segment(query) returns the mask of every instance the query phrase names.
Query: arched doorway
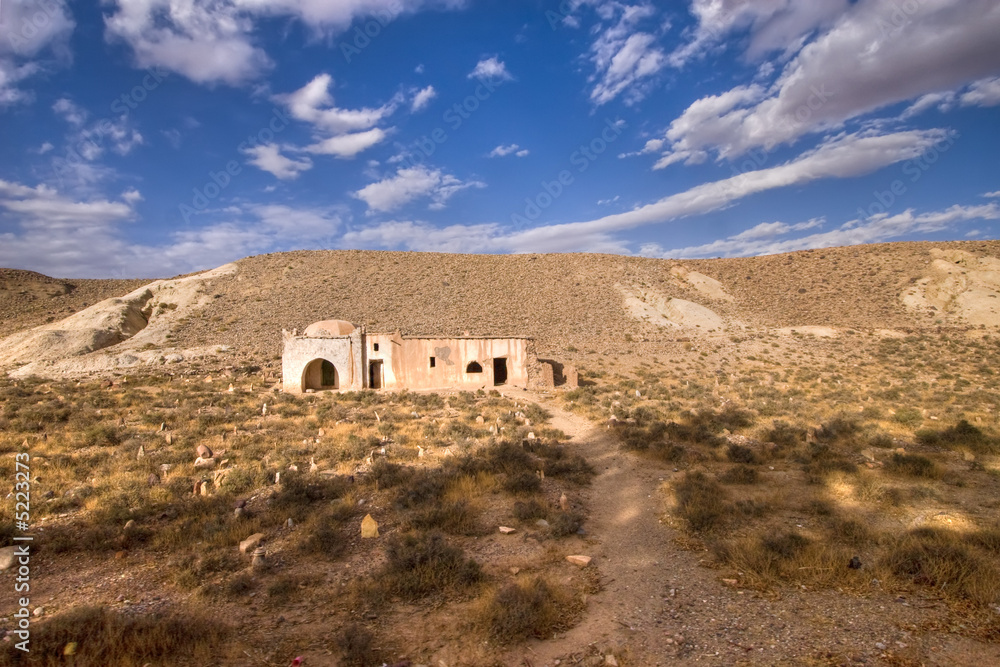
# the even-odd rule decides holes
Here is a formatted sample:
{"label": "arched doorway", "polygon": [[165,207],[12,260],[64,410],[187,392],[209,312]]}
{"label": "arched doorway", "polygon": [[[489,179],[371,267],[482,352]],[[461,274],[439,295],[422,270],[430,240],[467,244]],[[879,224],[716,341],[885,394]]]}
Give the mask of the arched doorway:
{"label": "arched doorway", "polygon": [[333,389],[339,388],[339,376],[336,367],[330,361],[323,359],[315,359],[306,366],[303,372],[302,385],[303,383],[303,391],[310,389],[316,390]]}

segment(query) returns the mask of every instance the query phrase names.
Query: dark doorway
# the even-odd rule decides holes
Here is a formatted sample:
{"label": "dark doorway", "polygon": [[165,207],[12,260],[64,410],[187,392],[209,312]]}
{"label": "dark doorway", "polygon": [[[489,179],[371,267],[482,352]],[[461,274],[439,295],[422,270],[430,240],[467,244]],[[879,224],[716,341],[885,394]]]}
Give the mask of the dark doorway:
{"label": "dark doorway", "polygon": [[369,387],[373,389],[379,389],[383,387],[383,360],[372,360],[369,364]]}
{"label": "dark doorway", "polygon": [[468,364],[466,369],[466,373],[483,373],[483,368],[478,362],[474,361]]}
{"label": "dark doorway", "polygon": [[333,363],[324,359],[315,359],[306,366],[303,372],[303,390],[314,389],[312,390],[333,389],[339,388],[339,380],[337,371]]}
{"label": "dark doorway", "polygon": [[508,375],[507,366],[507,359],[502,357],[498,358],[494,358],[493,362],[494,378],[494,385],[498,386],[506,383]]}

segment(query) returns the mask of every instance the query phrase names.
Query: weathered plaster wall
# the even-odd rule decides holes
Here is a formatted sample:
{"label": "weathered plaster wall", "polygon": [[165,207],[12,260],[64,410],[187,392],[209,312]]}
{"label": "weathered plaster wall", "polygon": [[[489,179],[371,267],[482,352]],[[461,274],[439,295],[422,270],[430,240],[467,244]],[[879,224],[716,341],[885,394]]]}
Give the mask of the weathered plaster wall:
{"label": "weathered plaster wall", "polygon": [[290,337],[286,339],[282,359],[282,383],[284,392],[300,393],[304,390],[303,375],[308,364],[315,359],[325,359],[334,365],[338,373],[339,389],[362,389],[364,385],[362,342],[361,332],[355,332],[349,336],[334,338],[318,338]]}
{"label": "weathered plaster wall", "polygon": [[[395,334],[376,334],[367,336],[366,353],[368,361],[383,359],[384,389],[434,389],[457,388],[468,389],[489,388],[495,386],[493,359],[499,357],[506,357],[507,375],[506,385],[524,387],[528,386],[528,341],[524,339],[507,339],[471,338],[449,339],[405,338]],[[466,373],[467,364],[477,361],[483,368],[482,373]],[[435,357],[435,367],[430,367],[430,357]],[[379,348],[376,352],[375,343]]]}

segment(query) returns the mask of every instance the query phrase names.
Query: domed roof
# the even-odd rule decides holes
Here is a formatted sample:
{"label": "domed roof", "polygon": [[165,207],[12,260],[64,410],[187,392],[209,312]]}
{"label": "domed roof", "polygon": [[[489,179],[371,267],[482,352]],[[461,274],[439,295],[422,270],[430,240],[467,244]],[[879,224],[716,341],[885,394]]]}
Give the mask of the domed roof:
{"label": "domed roof", "polygon": [[352,323],[342,320],[325,320],[308,325],[303,334],[308,337],[324,338],[350,335],[355,331],[355,327]]}

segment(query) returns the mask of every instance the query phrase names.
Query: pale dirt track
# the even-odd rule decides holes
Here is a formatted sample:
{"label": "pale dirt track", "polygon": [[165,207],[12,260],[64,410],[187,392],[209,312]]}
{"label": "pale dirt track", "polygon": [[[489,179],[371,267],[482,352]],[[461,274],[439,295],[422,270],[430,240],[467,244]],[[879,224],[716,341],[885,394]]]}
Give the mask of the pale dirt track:
{"label": "pale dirt track", "polygon": [[895,664],[891,659],[908,659],[924,665],[965,665],[1000,664],[1000,649],[995,645],[930,632],[918,635],[901,629],[942,617],[946,609],[936,600],[886,594],[877,590],[867,597],[846,596],[835,591],[803,591],[789,588],[766,594],[725,586],[720,580],[735,574],[702,566],[712,559],[708,553],[683,549],[674,540],[682,534],[662,521],[668,500],[662,484],[679,474],[666,465],[621,451],[611,432],[561,408],[547,400],[537,401],[553,415],[550,424],[571,438],[568,446],[585,457],[598,472],[590,486],[580,492],[579,499],[587,509],[588,550],[604,590],[589,597],[583,620],[569,631],[548,641],[533,641],[509,654],[507,663],[532,666],[586,664],[597,655],[615,654],[622,665],[694,664],[726,665]]}

